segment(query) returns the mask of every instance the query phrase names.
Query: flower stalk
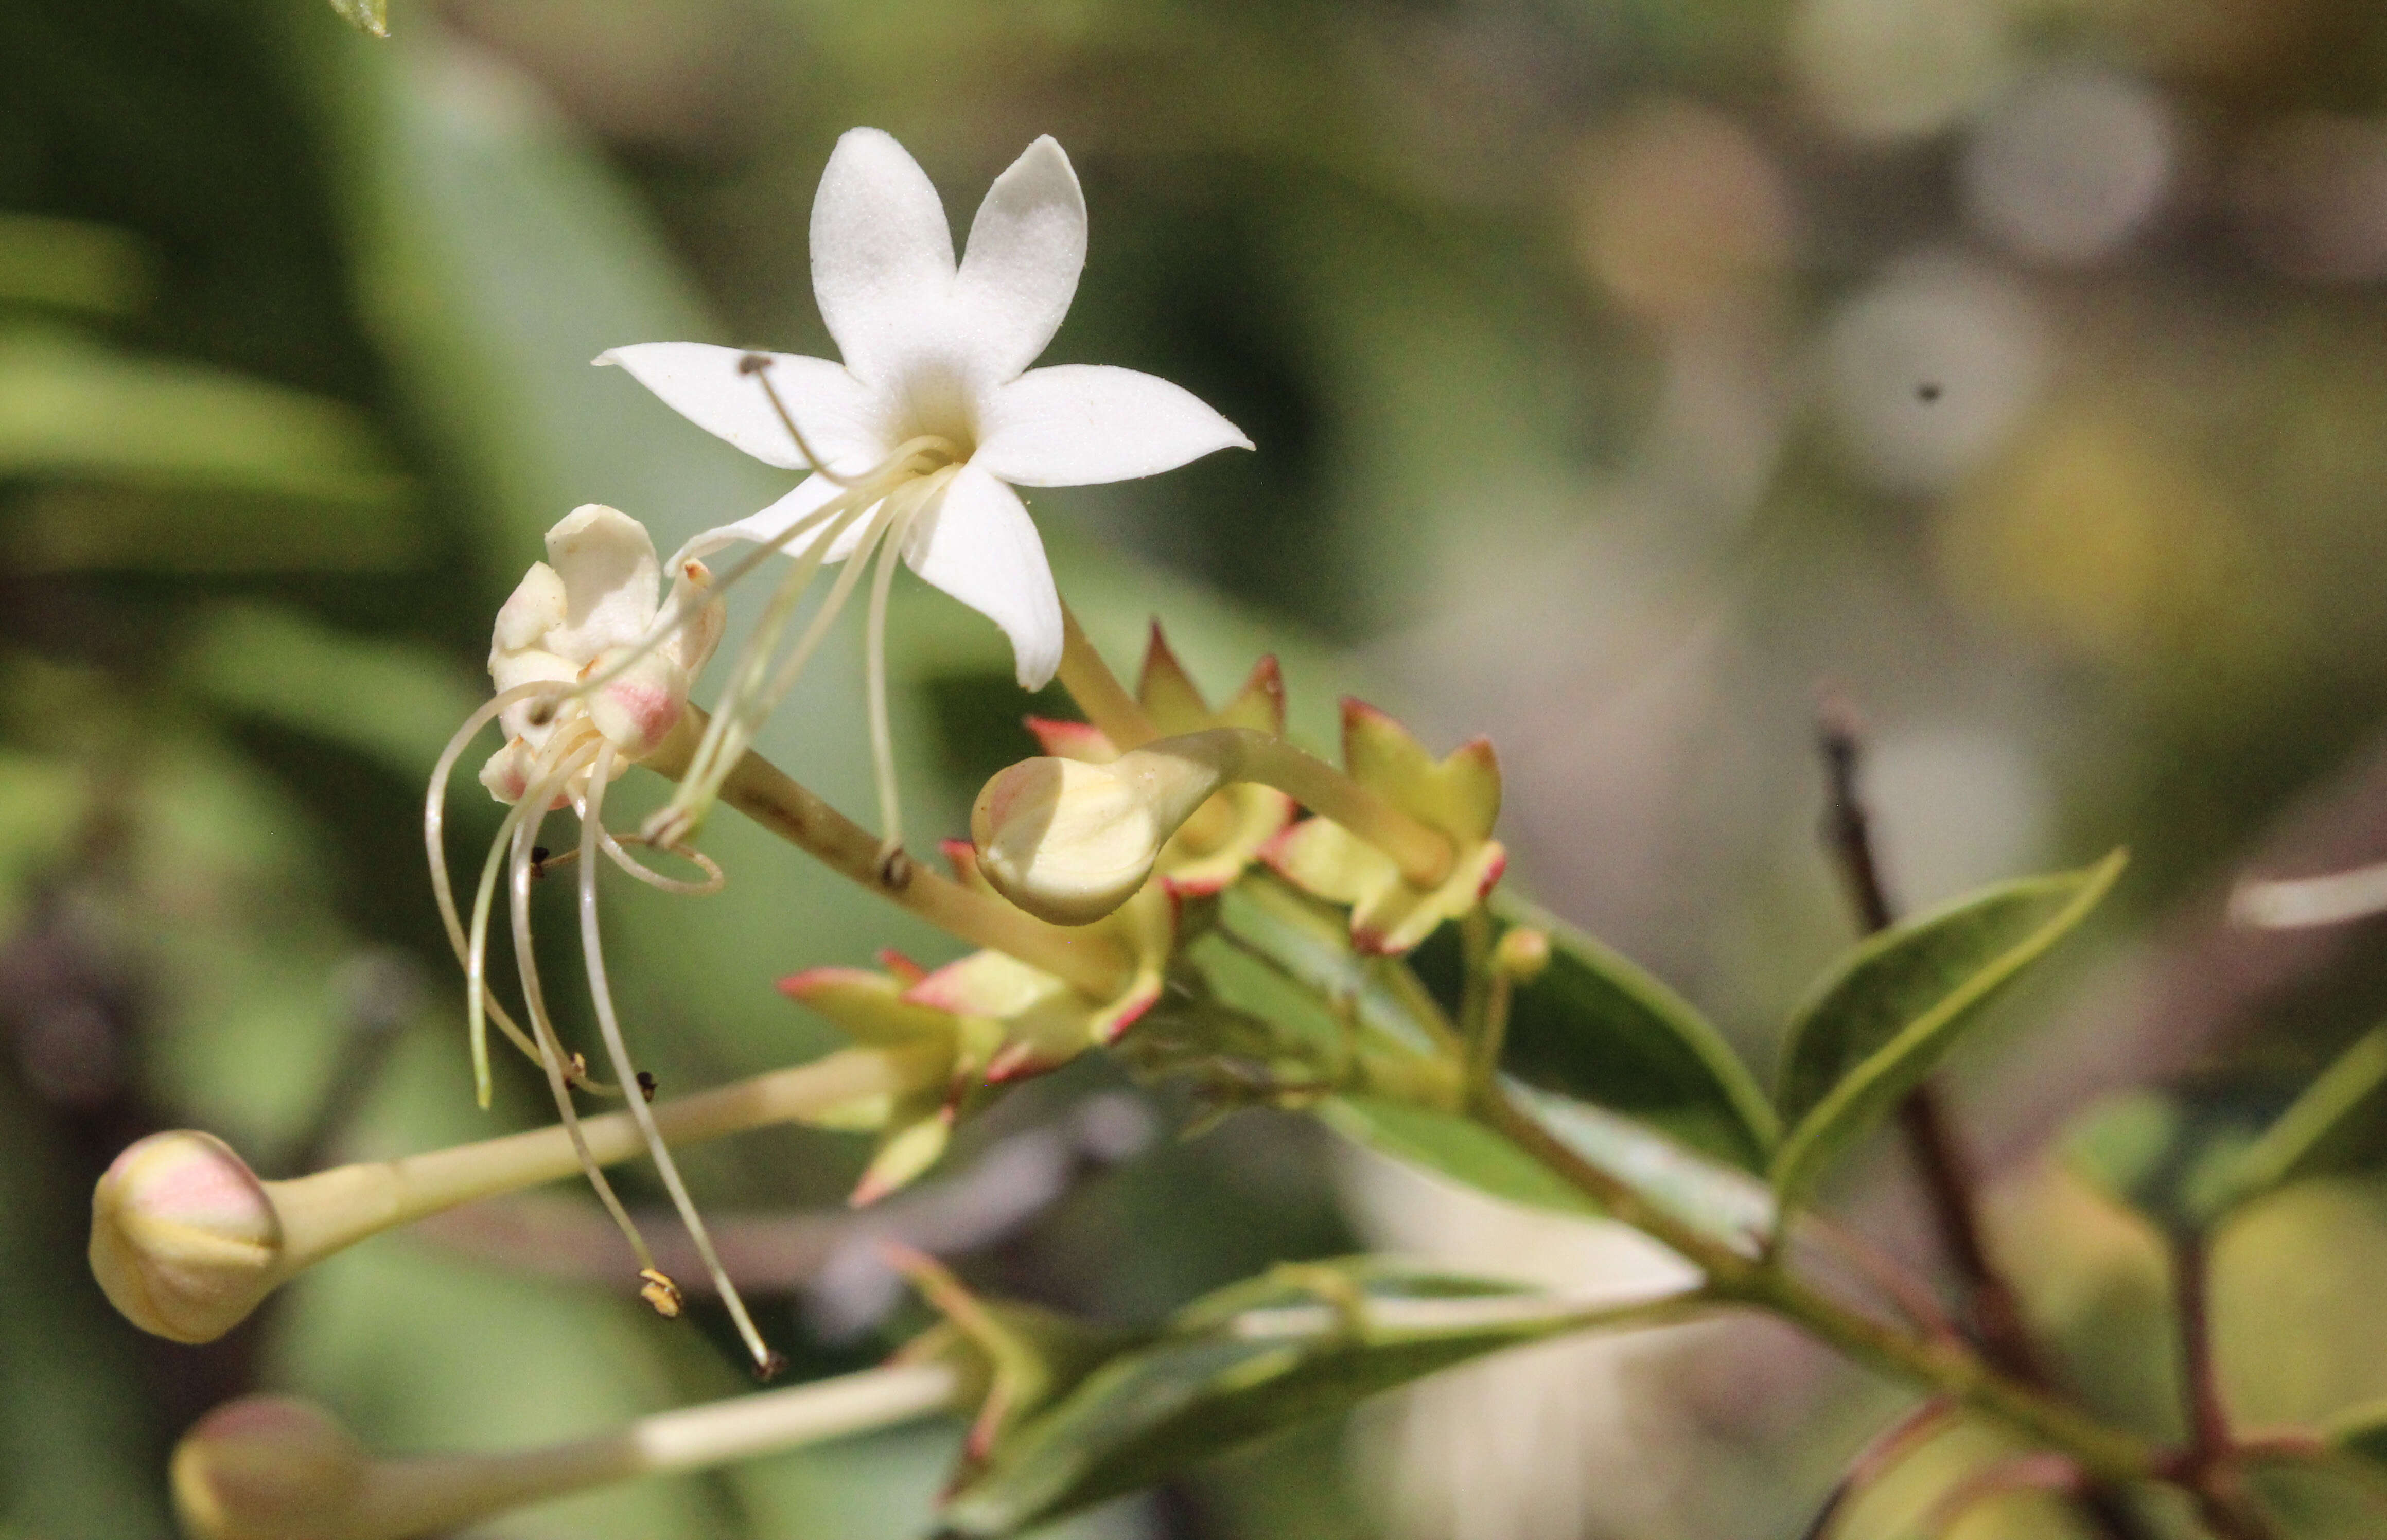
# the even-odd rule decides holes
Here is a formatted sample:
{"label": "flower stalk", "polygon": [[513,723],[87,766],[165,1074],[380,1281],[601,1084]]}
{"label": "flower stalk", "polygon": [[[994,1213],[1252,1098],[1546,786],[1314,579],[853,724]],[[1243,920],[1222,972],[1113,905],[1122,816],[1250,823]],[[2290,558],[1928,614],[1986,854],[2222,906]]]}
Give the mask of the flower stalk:
{"label": "flower stalk", "polygon": [[[394,1159],[348,1165],[286,1180],[260,1181],[234,1152],[210,1135],[164,1132],[136,1142],[117,1158],[95,1191],[90,1260],[95,1276],[118,1310],[145,1331],[184,1343],[212,1342],[238,1324],[275,1288],[310,1265],[376,1234],[475,1200],[541,1185],[582,1171],[582,1154],[602,1166],[647,1153],[646,1134],[631,1112],[621,1111],[582,1120]],[[645,1107],[657,1138],[683,1143],[825,1115],[868,1098],[901,1095],[942,1074],[946,1066],[933,1051],[875,1047],[841,1051],[816,1061]]]}
{"label": "flower stalk", "polygon": [[843,1377],[650,1415],[610,1433],[541,1448],[501,1454],[376,1460],[321,1408],[283,1397],[254,1397],[222,1407],[197,1424],[177,1448],[170,1475],[175,1505],[186,1533],[199,1540],[398,1540],[450,1532],[521,1506],[639,1476],[688,1472],[867,1432],[959,1407],[966,1376],[950,1362],[921,1362],[885,1366]]}

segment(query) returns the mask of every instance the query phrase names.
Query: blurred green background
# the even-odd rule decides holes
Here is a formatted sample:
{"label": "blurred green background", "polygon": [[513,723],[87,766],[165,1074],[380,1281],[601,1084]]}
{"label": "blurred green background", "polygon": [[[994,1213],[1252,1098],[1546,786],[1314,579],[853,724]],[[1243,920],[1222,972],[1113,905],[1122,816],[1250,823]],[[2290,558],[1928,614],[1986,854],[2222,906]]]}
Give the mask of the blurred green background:
{"label": "blurred green background", "polygon": [[[624,508],[670,547],[787,485],[587,360],[610,345],[680,338],[824,352],[803,241],[810,193],[838,133],[868,122],[903,140],[965,220],[987,181],[1041,132],[1068,147],[1092,208],[1088,273],[1052,357],[1153,370],[1211,400],[1260,446],[1151,481],[1037,498],[1064,591],[1123,668],[1155,612],[1213,691],[1269,650],[1285,656],[1298,733],[1326,748],[1339,691],[1380,699],[1440,746],[1489,732],[1507,767],[1513,879],[1650,966],[1732,1026],[1762,1067],[1790,1002],[1850,925],[1815,844],[1814,692],[1828,680],[1874,725],[1870,784],[1894,886],[1908,903],[2129,843],[2133,876],[2093,942],[1961,1071],[2016,1271],[2092,1400],[2159,1432],[2171,1396],[2153,1243],[2031,1152],[2096,1093],[2214,1062],[2308,1067],[2387,1004],[2376,927],[2288,940],[2228,933],[2216,897],[2240,870],[2317,871],[2386,855],[2387,15],[2353,0],[398,0],[383,44],[309,0],[0,0],[0,1534],[19,1540],[162,1536],[165,1451],[208,1406],[261,1385],[321,1397],[380,1449],[486,1448],[562,1436],[741,1383],[717,1321],[667,1328],[605,1280],[531,1266],[469,1224],[363,1245],[207,1350],[145,1340],[109,1313],[80,1262],[89,1184],[124,1142],[162,1126],[219,1131],[269,1175],[536,1121],[540,1088],[514,1072],[490,1117],[472,1109],[458,987],[421,872],[420,788],[445,738],[482,696],[488,622],[554,520],[585,500]],[[1498,1540],[1792,1534],[1888,1398],[1773,1332],[1732,1326],[1521,1355],[1081,1520],[1082,1534]],[[1181,1106],[1090,1061],[1014,1100],[948,1164],[990,1208],[1020,1195],[979,1151],[1133,1108],[1161,1137],[1092,1140],[1025,1225],[969,1241],[963,1270],[990,1288],[1131,1320],[1278,1260],[1389,1243],[1494,1272],[1618,1277],[1650,1261],[1615,1234],[1506,1214],[1359,1159],[1297,1120],[1254,1113],[1181,1143]],[[707,836],[732,880],[707,901],[624,891],[609,930],[631,1031],[668,1092],[805,1058],[831,1041],[771,987],[800,966],[952,950],[726,817]],[[2387,1391],[2387,1192],[2351,1179],[2284,1193],[2223,1241],[2223,1367],[2248,1420],[2305,1420]],[[525,1512],[490,1534],[866,1539],[923,1534],[953,1437],[934,1429]],[[1031,749],[993,628],[906,579],[898,588],[899,732],[916,830],[955,833],[982,777]],[[688,1154],[704,1197],[738,1225],[831,1212],[860,1165],[852,1142],[780,1132]],[[868,807],[857,648],[842,637],[764,745],[841,806]],[[863,1363],[923,1318],[863,1288],[858,1324],[783,1279],[763,1316],[806,1372]],[[1861,1521],[1888,1536],[1967,1458],[1950,1449]],[[1890,1169],[1845,1195],[1891,1244],[1913,1238]],[[2056,1534],[2053,1511],[2005,1504],[1963,1534]],[[495,830],[494,804],[456,798],[457,850]]]}

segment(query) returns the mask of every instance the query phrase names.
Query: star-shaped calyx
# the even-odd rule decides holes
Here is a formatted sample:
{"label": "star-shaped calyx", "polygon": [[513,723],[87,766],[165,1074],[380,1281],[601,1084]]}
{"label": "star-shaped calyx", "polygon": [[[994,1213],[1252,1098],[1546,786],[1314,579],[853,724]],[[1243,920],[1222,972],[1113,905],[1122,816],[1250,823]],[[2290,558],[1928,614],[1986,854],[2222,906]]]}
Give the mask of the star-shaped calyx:
{"label": "star-shaped calyx", "polygon": [[[1090,943],[1109,945],[1121,960],[1118,990],[1102,999],[1001,952],[982,950],[929,972],[891,953],[883,958],[889,972],[831,967],[810,969],[781,981],[782,991],[820,1012],[856,1041],[870,1045],[931,1047],[947,1055],[945,1071],[905,1095],[872,1097],[812,1120],[825,1126],[879,1132],[879,1148],[851,1201],[859,1205],[876,1201],[925,1173],[941,1155],[965,1100],[976,1089],[1049,1072],[1088,1049],[1115,1041],[1157,1001],[1175,939],[1176,901],[1156,883],[1108,917],[1085,928]],[[969,845],[956,841],[944,847],[961,882],[991,894]]]}
{"label": "star-shaped calyx", "polygon": [[[1278,789],[1255,782],[1235,782],[1214,793],[1163,846],[1153,868],[1164,885],[1178,897],[1210,896],[1231,884],[1291,822],[1296,804]],[[1273,654],[1257,663],[1237,695],[1214,712],[1178,660],[1156,621],[1153,624],[1137,697],[1154,728],[1166,738],[1215,727],[1244,727],[1281,738],[1285,712],[1282,673]],[[1098,764],[1115,762],[1119,751],[1100,729],[1085,724],[1030,717],[1027,724],[1049,756]]]}
{"label": "star-shaped calyx", "polygon": [[1352,941],[1361,952],[1396,954],[1413,949],[1444,922],[1471,911],[1498,881],[1506,864],[1506,849],[1490,836],[1500,808],[1501,784],[1497,760],[1488,739],[1471,739],[1439,763],[1392,716],[1348,697],[1342,702],[1345,768],[1351,779],[1452,842],[1446,872],[1430,887],[1407,879],[1394,858],[1330,819],[1314,816],[1293,826],[1272,841],[1263,856],[1281,875],[1316,896],[1351,906]]}

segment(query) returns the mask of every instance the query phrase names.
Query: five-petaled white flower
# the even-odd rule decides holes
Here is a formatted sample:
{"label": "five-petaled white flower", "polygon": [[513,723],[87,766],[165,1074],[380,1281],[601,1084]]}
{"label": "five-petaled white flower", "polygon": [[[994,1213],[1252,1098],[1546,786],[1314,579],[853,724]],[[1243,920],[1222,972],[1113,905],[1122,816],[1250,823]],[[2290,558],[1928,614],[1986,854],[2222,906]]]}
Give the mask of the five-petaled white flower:
{"label": "five-petaled white flower", "polygon": [[[1029,367],[1055,336],[1074,296],[1086,250],[1086,213],[1079,181],[1058,143],[1042,136],[993,183],[978,212],[959,264],[940,196],[917,163],[885,132],[858,128],[843,134],[825,170],[810,221],[813,272],[818,305],[843,362],[676,342],[620,347],[596,361],[619,365],[697,424],[774,466],[819,471],[769,508],[692,541],[690,555],[739,539],[766,544],[839,504],[780,548],[794,555],[826,535],[834,562],[887,536],[919,576],[991,618],[1011,639],[1021,686],[1039,689],[1054,676],[1063,653],[1063,615],[1040,537],[1015,487],[1101,484],[1157,473],[1227,447],[1252,447],[1234,424],[1183,389],[1146,373],[1108,366]],[[911,501],[901,487],[933,482]]]}

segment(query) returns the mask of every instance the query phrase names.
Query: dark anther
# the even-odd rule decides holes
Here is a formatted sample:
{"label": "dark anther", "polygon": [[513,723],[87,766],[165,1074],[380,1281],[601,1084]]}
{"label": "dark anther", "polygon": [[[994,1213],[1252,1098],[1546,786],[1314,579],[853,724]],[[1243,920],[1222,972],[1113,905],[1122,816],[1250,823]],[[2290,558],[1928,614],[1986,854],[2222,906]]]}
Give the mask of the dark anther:
{"label": "dark anther", "polygon": [[657,1084],[650,1072],[640,1070],[636,1074],[636,1081],[645,1101],[649,1103],[652,1102],[657,1092]]}
{"label": "dark anther", "polygon": [[551,853],[549,848],[544,846],[534,846],[531,852],[530,875],[535,880],[546,877],[545,865],[550,858]]}
{"label": "dark anther", "polygon": [[1916,386],[1916,395],[1918,399],[1926,404],[1936,402],[1941,396],[1943,387],[1939,382],[1924,382]]}
{"label": "dark anther", "polygon": [[756,1368],[757,1379],[766,1384],[774,1380],[788,1368],[789,1361],[784,1355],[772,1349]]}
{"label": "dark anther", "polygon": [[740,358],[738,368],[740,373],[748,375],[756,374],[769,368],[772,361],[767,355],[757,352],[748,352]]}
{"label": "dark anther", "polygon": [[913,865],[907,853],[898,847],[885,852],[880,857],[878,873],[879,883],[888,890],[900,891],[908,886],[913,875]]}

